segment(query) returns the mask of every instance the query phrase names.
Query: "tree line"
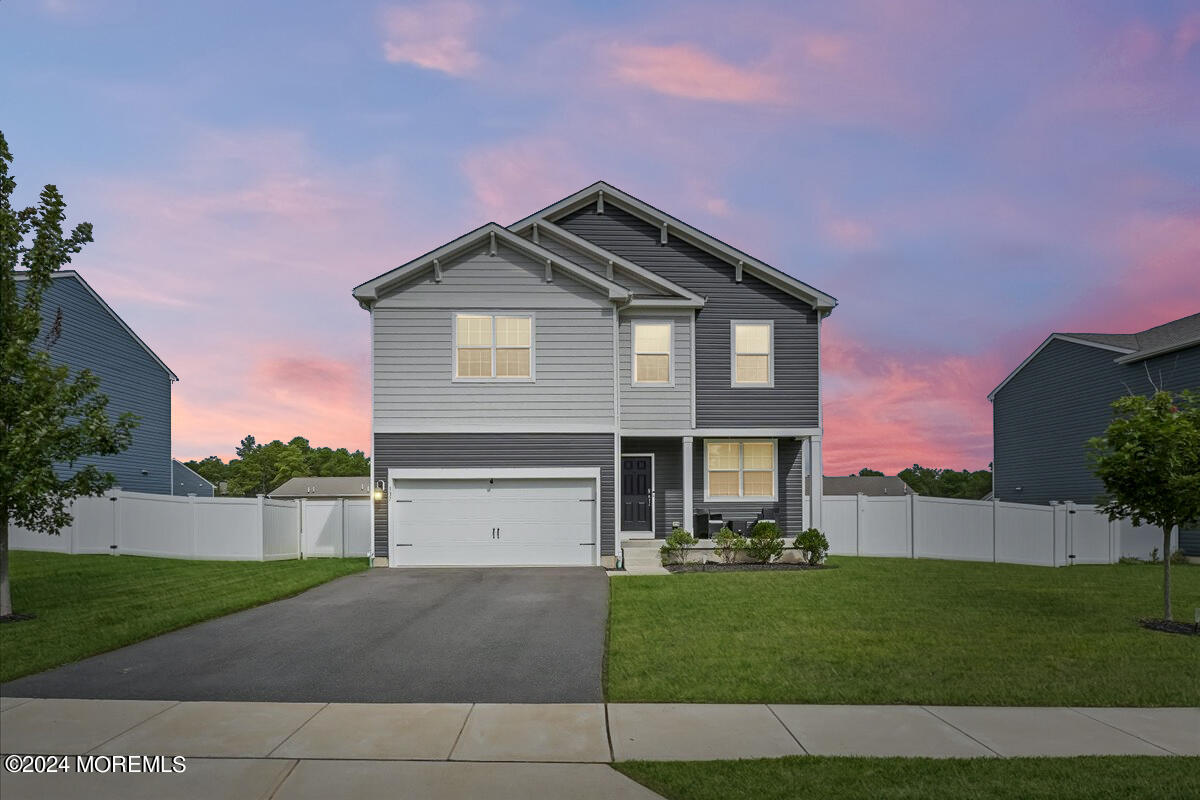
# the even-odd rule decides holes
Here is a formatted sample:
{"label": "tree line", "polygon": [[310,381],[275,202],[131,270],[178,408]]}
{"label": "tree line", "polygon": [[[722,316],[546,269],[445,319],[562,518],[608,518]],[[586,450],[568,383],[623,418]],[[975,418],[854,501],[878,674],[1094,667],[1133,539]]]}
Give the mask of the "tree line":
{"label": "tree line", "polygon": [[308,439],[297,435],[286,443],[276,439],[266,444],[257,442],[253,435],[246,435],[236,449],[236,457],[226,462],[214,455],[203,459],[185,462],[187,466],[217,487],[217,494],[232,496],[250,496],[269,493],[293,477],[350,477],[370,475],[370,461],[361,450],[350,451],[346,448],[312,447]]}
{"label": "tree line", "polygon": [[[925,496],[979,500],[986,496],[992,489],[992,473],[990,463],[988,469],[973,471],[923,467],[916,464],[901,471],[897,475],[915,492]],[[861,476],[884,476],[883,472],[864,467],[856,475]]]}

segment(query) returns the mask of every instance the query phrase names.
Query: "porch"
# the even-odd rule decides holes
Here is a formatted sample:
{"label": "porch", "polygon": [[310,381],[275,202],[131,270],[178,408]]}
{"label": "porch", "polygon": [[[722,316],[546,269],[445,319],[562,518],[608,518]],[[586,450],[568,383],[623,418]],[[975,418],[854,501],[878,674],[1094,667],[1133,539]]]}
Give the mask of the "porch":
{"label": "porch", "polygon": [[805,491],[807,477],[811,471],[818,497],[821,490],[820,469],[812,470],[810,465],[820,465],[820,435],[798,435],[775,431],[768,435],[703,435],[698,430],[695,435],[657,436],[652,435],[622,436],[617,475],[618,541],[666,538],[674,527],[683,527],[705,541],[723,525],[745,530],[760,518],[777,521],[786,536],[792,537],[810,525],[819,525],[820,503],[814,507]]}

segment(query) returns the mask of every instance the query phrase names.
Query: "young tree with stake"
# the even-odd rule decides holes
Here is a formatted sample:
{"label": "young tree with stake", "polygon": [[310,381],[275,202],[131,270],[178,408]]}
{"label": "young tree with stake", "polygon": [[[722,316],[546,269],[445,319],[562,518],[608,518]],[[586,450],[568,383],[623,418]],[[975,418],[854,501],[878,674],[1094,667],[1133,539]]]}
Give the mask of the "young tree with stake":
{"label": "young tree with stake", "polygon": [[1088,445],[1095,473],[1105,485],[1106,494],[1101,509],[1113,520],[1127,516],[1136,524],[1147,522],[1162,529],[1164,578],[1163,591],[1164,619],[1172,620],[1170,534],[1177,526],[1200,520],[1200,397],[1188,390],[1176,395],[1166,391],[1158,391],[1151,397],[1132,395],[1121,397],[1113,403],[1115,417],[1103,436],[1091,439]]}

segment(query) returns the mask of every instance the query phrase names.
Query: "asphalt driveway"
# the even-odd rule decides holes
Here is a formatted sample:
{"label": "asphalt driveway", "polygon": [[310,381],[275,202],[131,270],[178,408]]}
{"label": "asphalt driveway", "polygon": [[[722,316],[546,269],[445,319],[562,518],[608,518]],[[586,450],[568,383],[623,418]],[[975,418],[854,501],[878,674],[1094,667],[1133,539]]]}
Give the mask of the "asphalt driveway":
{"label": "asphalt driveway", "polygon": [[0,685],[0,695],[31,697],[318,702],[602,702],[601,680],[608,598],[608,579],[601,568],[491,568],[487,569],[374,569],[319,586],[298,596],[226,616],[61,667]]}

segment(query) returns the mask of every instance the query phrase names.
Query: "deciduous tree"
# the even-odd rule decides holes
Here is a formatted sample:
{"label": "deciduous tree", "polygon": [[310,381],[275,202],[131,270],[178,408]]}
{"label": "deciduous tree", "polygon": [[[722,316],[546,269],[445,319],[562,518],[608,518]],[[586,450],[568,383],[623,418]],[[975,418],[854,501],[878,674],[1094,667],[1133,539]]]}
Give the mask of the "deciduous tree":
{"label": "deciduous tree", "polygon": [[92,464],[78,464],[86,456],[115,455],[129,446],[137,417],[127,412],[114,420],[107,411],[108,397],[100,392],[99,378],[85,369],[75,373],[50,358],[62,326],[74,323],[58,310],[51,325],[43,326],[42,304],[56,271],[64,268],[93,236],[90,223],[79,223],[68,235],[63,232],[66,202],[55,186],[45,185],[35,206],[17,209],[11,201],[17,184],[9,172],[12,159],[5,137],[0,133],[0,394],[0,618],[13,615],[9,578],[9,523],[15,523],[31,531],[53,534],[70,523],[69,502],[77,496],[101,494],[115,483],[115,477]]}

